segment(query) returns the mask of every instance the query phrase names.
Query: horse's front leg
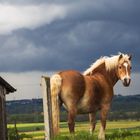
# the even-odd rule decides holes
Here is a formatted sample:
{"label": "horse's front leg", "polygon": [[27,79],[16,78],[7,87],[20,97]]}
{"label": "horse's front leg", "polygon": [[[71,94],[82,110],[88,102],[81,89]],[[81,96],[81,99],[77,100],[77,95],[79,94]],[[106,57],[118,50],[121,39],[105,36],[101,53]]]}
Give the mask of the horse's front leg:
{"label": "horse's front leg", "polygon": [[75,121],[76,113],[77,115],[77,110],[74,108],[76,107],[73,108],[68,111],[68,124],[70,133],[74,133]]}
{"label": "horse's front leg", "polygon": [[103,108],[102,106],[100,114],[101,122],[101,126],[99,132],[98,139],[103,140],[105,140],[105,133],[106,123],[107,117],[110,107],[110,105],[103,105]]}
{"label": "horse's front leg", "polygon": [[92,134],[94,132],[96,124],[96,112],[92,113],[89,114],[90,126],[90,134]]}

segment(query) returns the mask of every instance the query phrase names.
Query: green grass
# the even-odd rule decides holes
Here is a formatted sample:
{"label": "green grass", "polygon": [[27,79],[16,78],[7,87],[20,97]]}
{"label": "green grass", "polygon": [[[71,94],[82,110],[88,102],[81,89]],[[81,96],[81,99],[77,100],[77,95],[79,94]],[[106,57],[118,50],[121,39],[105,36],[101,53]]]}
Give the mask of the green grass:
{"label": "green grass", "polygon": [[[24,124],[17,124],[17,127],[20,132],[27,132],[30,131],[28,132],[32,131],[43,130],[44,128],[44,124],[42,123],[24,123],[26,124],[22,123]],[[8,124],[8,128],[10,128],[14,127],[14,124]]]}
{"label": "green grass", "polygon": [[[138,121],[115,121],[111,122],[107,122],[106,135],[107,140],[139,140],[140,138],[140,122]],[[97,123],[95,133],[92,135],[89,134],[89,122],[77,122],[76,125],[76,131],[75,135],[70,135],[68,129],[67,123],[65,122],[61,122],[60,127],[61,127],[60,131],[61,131],[60,135],[55,138],[55,140],[92,140],[97,139],[97,135],[98,135],[100,123],[99,122]],[[19,133],[23,133],[31,135],[33,137],[32,140],[38,139],[39,140],[44,139],[44,124],[42,123],[30,123],[28,124],[17,124],[17,126]],[[9,123],[8,128],[10,128],[14,127],[14,125]]]}

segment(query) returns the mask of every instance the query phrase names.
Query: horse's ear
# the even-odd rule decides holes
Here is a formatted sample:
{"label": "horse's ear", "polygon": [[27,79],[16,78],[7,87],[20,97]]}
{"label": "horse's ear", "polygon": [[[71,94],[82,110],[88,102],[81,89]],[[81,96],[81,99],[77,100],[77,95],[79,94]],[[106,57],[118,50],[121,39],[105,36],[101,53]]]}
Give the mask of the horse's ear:
{"label": "horse's ear", "polygon": [[131,54],[127,55],[130,57],[127,59],[131,60],[132,59],[132,55]]}
{"label": "horse's ear", "polygon": [[120,60],[123,56],[124,55],[120,54],[119,59]]}

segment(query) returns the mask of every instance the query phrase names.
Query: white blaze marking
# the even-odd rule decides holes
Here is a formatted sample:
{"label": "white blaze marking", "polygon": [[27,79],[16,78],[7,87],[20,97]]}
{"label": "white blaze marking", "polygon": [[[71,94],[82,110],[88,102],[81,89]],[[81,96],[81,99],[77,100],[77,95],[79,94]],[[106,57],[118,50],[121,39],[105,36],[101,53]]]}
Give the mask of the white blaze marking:
{"label": "white blaze marking", "polygon": [[130,76],[128,74],[128,68],[127,70],[128,66],[128,63],[125,62],[123,65],[125,66],[126,70],[126,77],[125,75],[122,79],[124,80],[125,78],[130,79]]}
{"label": "white blaze marking", "polygon": [[123,65],[125,66],[126,70],[126,77],[129,77],[127,67],[128,67],[128,63],[125,62]]}

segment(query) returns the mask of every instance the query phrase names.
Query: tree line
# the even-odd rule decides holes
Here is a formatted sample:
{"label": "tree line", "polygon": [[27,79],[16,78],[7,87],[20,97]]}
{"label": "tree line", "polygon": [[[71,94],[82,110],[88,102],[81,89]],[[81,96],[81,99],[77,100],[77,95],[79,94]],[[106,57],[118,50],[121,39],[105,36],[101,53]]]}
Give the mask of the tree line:
{"label": "tree line", "polygon": [[[12,123],[15,119],[18,122],[22,123],[35,122],[42,122],[44,121],[43,112],[43,106],[42,99],[34,99],[30,100],[21,100],[11,101],[7,101],[6,105],[7,111],[7,119],[8,123]],[[108,116],[108,120],[112,121],[115,120],[123,120],[127,119],[136,120],[140,120],[140,95],[128,95],[130,96],[115,95],[113,100],[111,109]],[[67,119],[67,113],[66,111],[62,106],[61,111],[61,121],[66,121]],[[78,115],[76,119],[78,121],[88,121],[88,114],[84,115]],[[99,119],[99,116],[97,112],[97,119]]]}

